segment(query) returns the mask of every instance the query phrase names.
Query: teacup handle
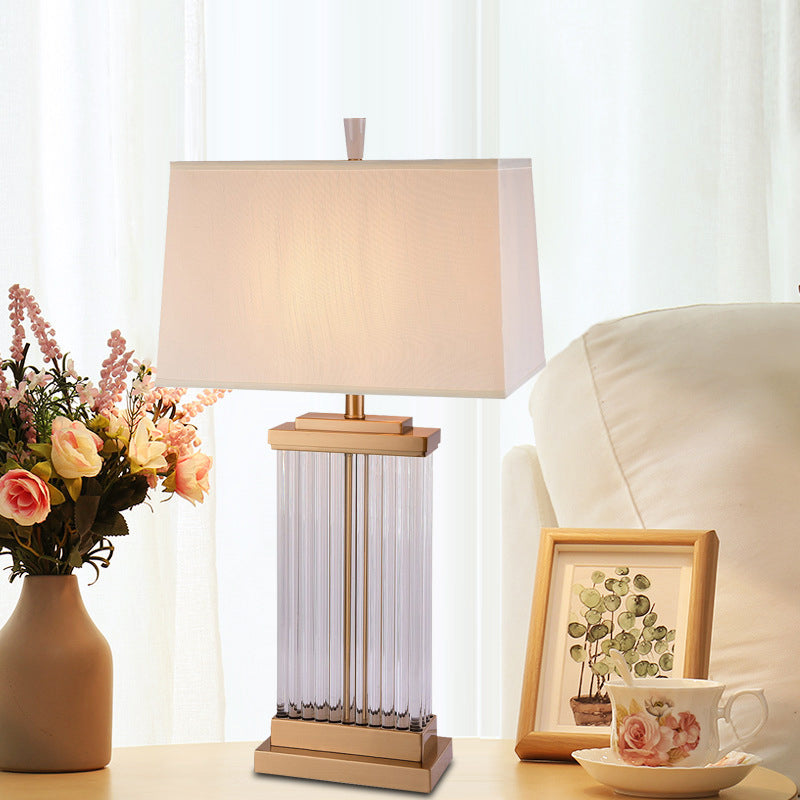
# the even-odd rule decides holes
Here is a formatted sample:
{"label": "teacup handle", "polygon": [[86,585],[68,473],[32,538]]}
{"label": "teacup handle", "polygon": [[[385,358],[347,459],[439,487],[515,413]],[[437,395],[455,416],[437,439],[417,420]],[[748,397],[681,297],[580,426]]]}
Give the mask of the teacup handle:
{"label": "teacup handle", "polygon": [[[731,726],[736,737],[737,737],[731,749],[737,749],[741,747],[754,739],[763,728],[768,720],[768,708],[763,689],[743,689],[732,694],[728,699],[724,707],[718,711],[720,717],[725,719]],[[731,711],[736,700],[745,695],[752,695],[758,700],[761,707],[761,719],[753,730],[742,735],[737,728],[731,716]]]}

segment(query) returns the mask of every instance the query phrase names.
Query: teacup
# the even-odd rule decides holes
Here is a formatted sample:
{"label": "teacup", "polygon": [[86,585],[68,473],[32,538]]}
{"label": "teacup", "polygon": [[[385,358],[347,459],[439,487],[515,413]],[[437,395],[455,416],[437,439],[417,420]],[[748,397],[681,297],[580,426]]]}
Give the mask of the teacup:
{"label": "teacup", "polygon": [[[689,679],[635,679],[633,686],[614,683],[606,683],[612,702],[612,724],[611,747],[623,762],[636,766],[681,767],[703,766],[718,760],[722,754],[719,749],[719,719],[725,719],[731,726],[737,739],[728,749],[738,749],[752,740],[763,728],[769,716],[763,689],[744,689],[732,694],[722,708],[719,704],[726,685],[711,680]],[[741,735],[730,718],[734,701],[746,695],[753,695],[761,706],[761,716],[757,725],[745,735]]]}

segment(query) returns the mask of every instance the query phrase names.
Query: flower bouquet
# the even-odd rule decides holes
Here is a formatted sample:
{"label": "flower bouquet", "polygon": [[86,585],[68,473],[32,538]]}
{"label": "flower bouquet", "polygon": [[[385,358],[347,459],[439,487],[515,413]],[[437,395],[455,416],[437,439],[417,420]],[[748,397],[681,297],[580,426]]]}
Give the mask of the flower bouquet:
{"label": "flower bouquet", "polygon": [[[29,290],[13,285],[9,290],[12,339],[9,358],[0,359],[0,553],[12,556],[10,580],[22,575],[66,575],[87,563],[96,570],[107,567],[115,549],[111,538],[129,533],[122,512],[145,501],[158,486],[169,495],[177,494],[193,503],[204,501],[212,459],[199,450],[200,442],[191,420],[225,393],[221,390],[203,390],[193,401],[185,401],[186,389],[155,388],[152,366],[134,359],[118,329],[108,339],[110,354],[103,363],[97,387],[76,371],[71,359],[59,349],[52,329]],[[28,362],[30,343],[26,343],[23,319],[26,312],[45,364],[40,368]]]}

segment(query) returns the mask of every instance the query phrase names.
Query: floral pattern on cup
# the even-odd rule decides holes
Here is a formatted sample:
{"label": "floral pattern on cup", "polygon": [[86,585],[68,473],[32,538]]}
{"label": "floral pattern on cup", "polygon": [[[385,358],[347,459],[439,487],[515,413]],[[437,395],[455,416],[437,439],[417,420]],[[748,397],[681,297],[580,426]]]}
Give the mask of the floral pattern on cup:
{"label": "floral pattern on cup", "polygon": [[674,704],[665,698],[655,697],[646,700],[644,709],[633,699],[629,709],[619,705],[615,707],[617,752],[626,763],[637,766],[674,766],[689,755],[700,743],[701,727],[693,713],[685,711],[674,712]]}

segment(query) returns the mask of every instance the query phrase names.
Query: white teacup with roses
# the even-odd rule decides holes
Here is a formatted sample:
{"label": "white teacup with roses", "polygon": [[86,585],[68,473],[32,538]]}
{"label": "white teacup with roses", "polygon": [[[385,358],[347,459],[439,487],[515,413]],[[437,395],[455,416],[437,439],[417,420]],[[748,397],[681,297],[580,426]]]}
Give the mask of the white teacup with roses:
{"label": "white teacup with roses", "polygon": [[[725,719],[733,729],[738,740],[727,749],[738,749],[751,741],[763,728],[769,716],[763,689],[745,689],[731,694],[724,706],[719,706],[726,685],[714,681],[695,679],[636,679],[632,686],[613,683],[606,684],[612,703],[612,725],[611,748],[625,763],[636,766],[671,767],[690,767],[703,766],[715,762],[723,755],[719,749],[719,720]],[[739,732],[730,716],[735,701],[746,695],[754,695],[760,706],[761,716],[756,726],[743,736]]]}

